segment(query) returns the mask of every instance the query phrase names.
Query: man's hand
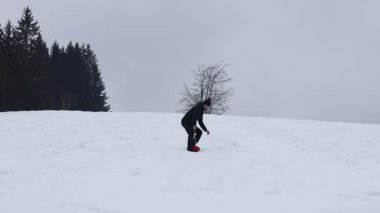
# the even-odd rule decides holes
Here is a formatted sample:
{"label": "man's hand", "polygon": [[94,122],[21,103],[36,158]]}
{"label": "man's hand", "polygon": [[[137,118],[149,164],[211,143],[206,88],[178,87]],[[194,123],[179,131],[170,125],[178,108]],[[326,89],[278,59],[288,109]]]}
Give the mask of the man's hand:
{"label": "man's hand", "polygon": [[207,129],[206,131],[209,136],[210,133]]}

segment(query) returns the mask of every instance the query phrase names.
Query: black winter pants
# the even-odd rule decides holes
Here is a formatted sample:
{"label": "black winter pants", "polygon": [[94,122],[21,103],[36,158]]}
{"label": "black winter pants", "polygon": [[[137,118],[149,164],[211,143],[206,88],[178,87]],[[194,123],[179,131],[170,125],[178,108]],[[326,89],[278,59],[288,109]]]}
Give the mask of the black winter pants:
{"label": "black winter pants", "polygon": [[202,130],[197,127],[195,131],[195,133],[196,135],[194,139],[194,133],[193,126],[190,124],[188,124],[182,120],[181,123],[182,125],[185,129],[188,135],[188,142],[187,149],[189,150],[198,143],[202,135]]}

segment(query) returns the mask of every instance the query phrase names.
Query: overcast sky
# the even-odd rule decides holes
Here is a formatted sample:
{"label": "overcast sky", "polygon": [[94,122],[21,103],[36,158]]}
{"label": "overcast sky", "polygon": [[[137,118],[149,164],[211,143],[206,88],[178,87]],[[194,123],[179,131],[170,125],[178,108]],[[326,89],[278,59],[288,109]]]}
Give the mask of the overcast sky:
{"label": "overcast sky", "polygon": [[259,1],[249,0],[208,0],[111,0],[107,1],[81,0],[54,1],[50,0],[0,0],[0,22],[3,26],[8,19],[15,24],[20,17],[24,7],[29,6],[40,25],[43,36],[49,46],[56,40],[63,46],[70,41],[89,43],[97,55],[111,106],[112,111],[130,111],[173,112],[180,108],[178,103],[184,83],[193,80],[191,71],[201,64],[212,64],[222,60],[229,65],[228,72],[233,79],[234,95],[230,104],[229,115],[241,115],[336,121],[380,123],[380,0],[263,0]]}

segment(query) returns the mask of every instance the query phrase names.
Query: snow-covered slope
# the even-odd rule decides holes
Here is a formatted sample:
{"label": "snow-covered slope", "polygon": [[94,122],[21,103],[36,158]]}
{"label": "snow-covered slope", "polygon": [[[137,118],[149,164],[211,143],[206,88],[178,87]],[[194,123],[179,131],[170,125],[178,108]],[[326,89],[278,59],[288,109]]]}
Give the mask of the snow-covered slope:
{"label": "snow-covered slope", "polygon": [[181,114],[138,113],[97,113],[44,111],[40,112],[14,112],[0,113],[0,213],[93,213],[154,212],[192,213],[200,212],[313,213],[380,213],[380,125],[351,124],[279,119],[205,115],[204,121],[211,132],[210,136],[204,135],[200,143],[201,153],[186,152],[186,133],[180,125]]}

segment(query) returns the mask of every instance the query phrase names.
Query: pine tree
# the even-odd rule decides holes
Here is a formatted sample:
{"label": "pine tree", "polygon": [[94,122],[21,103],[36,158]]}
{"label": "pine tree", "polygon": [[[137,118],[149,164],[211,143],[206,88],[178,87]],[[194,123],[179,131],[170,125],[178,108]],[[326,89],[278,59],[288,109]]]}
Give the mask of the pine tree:
{"label": "pine tree", "polygon": [[4,33],[0,22],[0,50],[2,50],[4,37]]}
{"label": "pine tree", "polygon": [[90,74],[86,66],[85,58],[83,48],[77,43],[76,42],[74,47],[75,53],[75,70],[76,68],[75,77],[75,89],[77,89],[73,92],[76,94],[77,100],[77,110],[86,111],[88,111],[90,107]]}
{"label": "pine tree", "polygon": [[16,28],[16,37],[18,69],[18,73],[20,84],[22,87],[20,91],[21,104],[20,107],[23,110],[37,110],[41,108],[41,95],[43,94],[41,84],[46,73],[48,65],[48,51],[46,45],[42,39],[38,22],[34,20],[31,10],[27,7],[25,8]]}
{"label": "pine tree", "polygon": [[32,96],[33,96],[32,100],[34,101],[32,104],[34,110],[38,110],[49,109],[50,105],[48,97],[49,95],[49,88],[48,82],[50,78],[49,65],[49,52],[46,44],[43,40],[41,35],[39,35],[36,40],[32,41],[36,43],[33,44],[34,50],[32,54],[31,63],[31,73],[32,77],[31,82],[31,86],[33,90]]}
{"label": "pine tree", "polygon": [[110,110],[110,106],[106,102],[108,98],[105,91],[105,87],[101,76],[100,70],[98,66],[98,61],[94,52],[91,50],[90,45],[83,45],[82,47],[83,55],[86,67],[86,69],[89,75],[89,106],[88,110],[93,111],[108,111]]}
{"label": "pine tree", "polygon": [[24,58],[21,58],[25,60],[25,62],[23,63],[27,64],[32,57],[33,54],[35,50],[36,40],[41,36],[40,32],[40,28],[37,21],[35,21],[31,11],[28,6],[26,7],[23,12],[21,19],[18,21],[18,25],[16,28],[16,34],[19,46],[22,50],[22,54],[25,54]]}
{"label": "pine tree", "polygon": [[0,23],[0,111],[5,111],[6,105],[5,107],[6,101],[7,84],[6,80],[7,70],[5,62],[7,60],[5,57],[3,49],[4,43],[4,34]]}
{"label": "pine tree", "polygon": [[75,95],[72,93],[74,92],[72,87],[75,70],[74,66],[73,65],[75,60],[74,47],[71,41],[67,46],[64,51],[63,58],[63,68],[62,68],[64,71],[62,77],[64,83],[63,86],[60,97],[61,101],[61,108],[64,110],[75,110],[74,105],[74,101]]}
{"label": "pine tree", "polygon": [[13,69],[17,68],[15,67],[17,59],[16,56],[16,42],[15,35],[16,33],[14,28],[9,20],[8,21],[4,28],[3,33],[3,42],[2,40],[3,45],[2,47],[5,55],[11,62],[14,66]]}
{"label": "pine tree", "polygon": [[10,21],[8,21],[5,26],[1,33],[2,35],[0,47],[2,54],[0,61],[2,70],[1,75],[1,91],[2,107],[0,108],[2,111],[13,110],[17,110],[17,97],[18,93],[19,85],[16,74],[16,68],[17,68],[16,64],[17,60],[16,56],[15,39],[15,31]]}
{"label": "pine tree", "polygon": [[65,51],[59,47],[59,44],[55,41],[52,46],[50,50],[50,77],[48,82],[48,86],[50,90],[49,99],[51,109],[58,110],[64,109],[62,102],[62,96],[64,89],[65,82],[64,81],[63,59]]}

